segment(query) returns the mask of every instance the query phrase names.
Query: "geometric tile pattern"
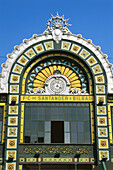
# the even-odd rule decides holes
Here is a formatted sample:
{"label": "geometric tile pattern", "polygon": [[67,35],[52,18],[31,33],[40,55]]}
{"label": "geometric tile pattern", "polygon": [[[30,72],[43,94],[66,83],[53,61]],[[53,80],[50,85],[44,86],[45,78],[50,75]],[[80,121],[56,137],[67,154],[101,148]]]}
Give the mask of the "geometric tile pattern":
{"label": "geometric tile pattern", "polygon": [[99,153],[99,160],[102,160],[102,158],[107,158],[108,161],[109,159],[109,151],[105,150],[100,150]]}
{"label": "geometric tile pattern", "polygon": [[81,47],[75,44],[73,44],[71,48],[71,51],[77,54],[81,48]]}
{"label": "geometric tile pattern", "polygon": [[101,137],[108,137],[108,129],[106,128],[98,128],[98,136]]}
{"label": "geometric tile pattern", "polygon": [[74,160],[71,158],[43,158],[43,162],[72,162]]}
{"label": "geometric tile pattern", "polygon": [[78,163],[76,162],[83,163],[92,163],[93,164],[95,160],[93,159],[95,158],[73,158],[75,159],[71,158],[32,158],[28,157],[30,158],[19,158],[19,163],[23,164],[26,163],[35,163],[39,162],[46,163],[71,163],[75,162]]}
{"label": "geometric tile pattern", "polygon": [[108,149],[108,140],[106,139],[100,139],[98,140],[99,142],[99,148],[102,149]]}
{"label": "geometric tile pattern", "polygon": [[16,170],[16,163],[6,163],[6,170]]}
{"label": "geometric tile pattern", "polygon": [[72,43],[68,42],[64,41],[66,42],[62,41],[61,49],[65,50],[69,50],[71,44]]}
{"label": "geometric tile pattern", "polygon": [[10,151],[7,150],[7,154],[6,160],[10,159],[9,158],[9,157],[14,159],[12,160],[16,160],[16,151],[12,150],[8,150]]}
{"label": "geometric tile pattern", "polygon": [[97,106],[97,114],[100,115],[106,115],[106,107],[104,106]]}
{"label": "geometric tile pattern", "polygon": [[54,49],[53,45],[53,41],[49,41],[51,42],[46,42],[44,43],[46,50],[49,50]]}
{"label": "geometric tile pattern", "polygon": [[8,137],[17,137],[17,128],[16,127],[12,128],[14,127],[9,128],[8,126]]}
{"label": "geometric tile pattern", "polygon": [[17,115],[18,113],[18,106],[9,106],[9,115]]}
{"label": "geometric tile pattern", "polygon": [[17,139],[8,139],[7,142],[7,148],[9,149],[13,149],[17,147]]}
{"label": "geometric tile pattern", "polygon": [[83,58],[86,59],[90,54],[87,50],[83,49],[80,53],[79,55]]}

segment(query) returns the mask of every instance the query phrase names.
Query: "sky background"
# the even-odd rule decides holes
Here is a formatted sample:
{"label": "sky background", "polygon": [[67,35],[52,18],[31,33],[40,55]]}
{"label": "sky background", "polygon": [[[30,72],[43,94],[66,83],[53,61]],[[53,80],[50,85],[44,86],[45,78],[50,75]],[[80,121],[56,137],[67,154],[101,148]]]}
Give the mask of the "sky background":
{"label": "sky background", "polygon": [[[113,0],[55,0],[41,0],[43,1],[37,0],[0,0],[0,65],[5,62],[7,58],[7,54],[13,51],[15,45],[20,45],[23,41],[23,39],[27,39],[31,38],[33,34],[41,34],[45,31],[46,27],[47,20],[51,18],[50,13],[52,13],[55,17],[58,10],[59,16],[61,16],[64,14],[64,19],[70,18],[68,23],[73,25],[68,29],[74,34],[82,34],[83,38],[88,39],[92,39],[93,44],[100,46],[103,53],[108,55],[109,62],[113,64]],[[2,70],[0,66],[0,72]]]}

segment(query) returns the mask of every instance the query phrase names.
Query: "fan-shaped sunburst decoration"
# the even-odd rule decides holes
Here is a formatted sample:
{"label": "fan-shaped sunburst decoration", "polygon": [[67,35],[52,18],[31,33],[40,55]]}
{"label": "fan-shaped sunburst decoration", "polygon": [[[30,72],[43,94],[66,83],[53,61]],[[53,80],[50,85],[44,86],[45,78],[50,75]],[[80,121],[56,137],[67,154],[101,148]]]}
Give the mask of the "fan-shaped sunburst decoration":
{"label": "fan-shaped sunburst decoration", "polygon": [[[87,79],[85,75],[82,70],[78,67],[76,66],[78,65],[73,64],[69,61],[65,61],[61,59],[49,59],[51,60],[42,63],[33,69],[29,76],[27,83],[27,93],[43,93],[47,94],[48,93],[45,87],[47,86],[47,83],[48,79],[54,78],[55,79],[60,79],[58,80],[60,81],[56,81],[56,85],[54,80],[54,85],[57,89],[60,88],[62,79],[65,79],[65,82],[68,82],[66,86],[67,86],[69,90],[68,89],[68,93],[66,89],[66,93],[70,94],[71,93],[81,93],[88,92],[87,83]],[[56,93],[54,92],[53,94],[57,94],[59,90],[58,89]],[[59,82],[59,85],[58,83]]]}

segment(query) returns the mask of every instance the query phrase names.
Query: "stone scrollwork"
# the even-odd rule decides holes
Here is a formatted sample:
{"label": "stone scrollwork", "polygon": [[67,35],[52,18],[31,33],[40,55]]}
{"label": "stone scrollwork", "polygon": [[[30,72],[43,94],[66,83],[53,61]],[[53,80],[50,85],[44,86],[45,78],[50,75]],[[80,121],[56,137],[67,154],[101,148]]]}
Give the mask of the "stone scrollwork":
{"label": "stone scrollwork", "polygon": [[67,27],[72,25],[67,23],[67,21],[70,19],[64,19],[64,15],[60,17],[57,11],[57,15],[54,17],[51,13],[51,19],[48,20],[47,27],[49,27],[45,30],[44,34],[49,35],[47,34],[52,34],[53,38],[56,42],[56,43],[60,43],[58,42],[62,39],[62,35],[65,34],[71,34],[71,33]]}
{"label": "stone scrollwork", "polygon": [[70,88],[70,94],[77,95],[89,95],[88,92],[87,94],[85,90],[79,90],[81,89],[74,87],[76,88]]}
{"label": "stone scrollwork", "polygon": [[39,87],[35,89],[30,89],[29,92],[29,94],[41,94],[45,93],[45,89],[41,87]]}

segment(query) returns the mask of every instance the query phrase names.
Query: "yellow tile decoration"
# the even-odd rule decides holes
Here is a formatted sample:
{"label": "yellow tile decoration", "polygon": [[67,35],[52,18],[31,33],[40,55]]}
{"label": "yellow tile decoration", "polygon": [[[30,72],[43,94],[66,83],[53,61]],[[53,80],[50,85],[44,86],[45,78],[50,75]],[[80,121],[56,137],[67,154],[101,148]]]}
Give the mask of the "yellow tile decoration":
{"label": "yellow tile decoration", "polygon": [[95,79],[96,79],[96,83],[100,84],[98,83],[104,83],[104,79],[103,75],[99,75],[101,76],[96,76]]}
{"label": "yellow tile decoration", "polygon": [[51,41],[49,42],[44,43],[46,50],[49,50],[55,48],[53,46],[53,42]]}
{"label": "yellow tile decoration", "polygon": [[111,112],[111,108],[113,105],[113,103],[108,103],[108,117],[109,129],[109,133],[110,143],[113,143],[113,139],[112,134],[113,134],[112,129],[112,121]]}
{"label": "yellow tile decoration", "polygon": [[36,55],[33,49],[29,49],[25,54],[27,57],[31,58],[35,56]]}
{"label": "yellow tile decoration", "polygon": [[21,74],[23,67],[17,64],[16,63],[13,69],[13,72],[16,73]]}
{"label": "yellow tile decoration", "polygon": [[80,53],[79,55],[84,58],[84,59],[90,55],[90,54],[87,50],[83,49]]}
{"label": "yellow tile decoration", "polygon": [[72,162],[74,160],[71,158],[43,158],[43,162]]}
{"label": "yellow tile decoration", "polygon": [[79,162],[89,162],[89,158],[79,158]]}
{"label": "yellow tile decoration", "polygon": [[12,73],[10,82],[13,83],[19,83],[20,76],[13,74]]}
{"label": "yellow tile decoration", "polygon": [[41,162],[41,158],[38,158],[38,162]]}
{"label": "yellow tile decoration", "polygon": [[10,93],[19,93],[19,85],[10,85]]}
{"label": "yellow tile decoration", "polygon": [[78,162],[78,159],[76,158],[74,158],[74,162]]}
{"label": "yellow tile decoration", "polygon": [[22,55],[17,62],[23,65],[23,66],[26,65],[26,64],[29,60],[24,56]]}
{"label": "yellow tile decoration", "polygon": [[98,74],[102,72],[101,67],[99,65],[95,65],[97,66],[92,67],[94,74]]}
{"label": "yellow tile decoration", "polygon": [[20,162],[25,162],[25,158],[19,158],[19,162],[22,163]]}
{"label": "yellow tile decoration", "polygon": [[92,143],[96,142],[95,141],[95,137],[94,128],[94,107],[92,103],[90,103],[90,110],[91,124],[91,131]]}
{"label": "yellow tile decoration", "polygon": [[16,170],[16,163],[6,163],[6,170]]}
{"label": "yellow tile decoration", "polygon": [[109,151],[105,151],[101,150],[103,151],[99,151],[99,160],[102,160],[102,158],[107,158],[108,161],[109,159]]}
{"label": "yellow tile decoration", "polygon": [[18,95],[10,95],[9,98],[9,103],[12,104],[10,103],[15,101],[16,103],[14,104],[18,104]]}
{"label": "yellow tile decoration", "polygon": [[105,117],[99,117],[97,118],[98,126],[106,126],[107,124],[107,118]]}
{"label": "yellow tile decoration", "polygon": [[24,103],[21,103],[21,114],[20,127],[20,143],[23,143],[24,133],[23,134],[24,130]]}
{"label": "yellow tile decoration", "polygon": [[91,66],[97,63],[96,59],[92,56],[91,57],[87,59],[87,61],[89,64]]}
{"label": "yellow tile decoration", "polygon": [[14,114],[12,115],[17,115],[18,113],[18,106],[9,106],[9,114],[11,115]]}
{"label": "yellow tile decoration", "polygon": [[75,44],[73,44],[71,48],[71,51],[77,54],[81,48],[81,47]]}
{"label": "yellow tile decoration", "polygon": [[97,106],[97,115],[106,115],[106,107],[104,106]]}
{"label": "yellow tile decoration", "polygon": [[95,160],[94,158],[90,158],[90,160],[93,164]]}
{"label": "yellow tile decoration", "polygon": [[9,128],[8,126],[8,137],[17,137],[17,128]]}
{"label": "yellow tile decoration", "polygon": [[105,92],[105,86],[103,85],[97,85],[96,88],[96,93],[100,93],[104,94]]}
{"label": "yellow tile decoration", "polygon": [[2,133],[3,131],[2,136],[2,143],[6,142],[5,141],[5,137],[6,125],[6,121],[7,109],[7,105],[4,103],[0,103],[0,106],[3,106],[4,107],[3,120],[3,124]]}
{"label": "yellow tile decoration", "polygon": [[19,170],[23,170],[23,165],[19,165]]}
{"label": "yellow tile decoration", "polygon": [[98,103],[103,102],[104,105],[106,103],[105,96],[101,96],[103,95],[99,96],[96,96],[97,100],[97,104],[100,104]]}
{"label": "yellow tile decoration", "polygon": [[26,162],[37,162],[37,158],[26,158]]}
{"label": "yellow tile decoration", "polygon": [[7,148],[14,149],[12,148],[17,148],[17,139],[7,139]]}
{"label": "yellow tile decoration", "polygon": [[71,43],[67,42],[64,42],[63,40],[62,45],[62,49],[69,50]]}
{"label": "yellow tile decoration", "polygon": [[10,150],[12,151],[7,151],[6,159],[8,160],[10,158],[8,157],[13,158],[13,160],[16,160],[16,151]]}
{"label": "yellow tile decoration", "polygon": [[107,129],[108,128],[98,128],[98,136],[101,137],[107,137],[108,136]]}
{"label": "yellow tile decoration", "polygon": [[0,158],[0,163],[2,163],[3,159],[4,158]]}
{"label": "yellow tile decoration", "polygon": [[99,139],[99,148],[102,149],[107,149],[108,147],[108,139]]}
{"label": "yellow tile decoration", "polygon": [[44,45],[40,44],[38,45],[37,45],[33,47],[36,51],[38,53],[45,51],[44,50],[43,46]]}
{"label": "yellow tile decoration", "polygon": [[16,116],[12,116],[8,117],[8,125],[11,126],[17,126],[18,124],[18,117]]}

